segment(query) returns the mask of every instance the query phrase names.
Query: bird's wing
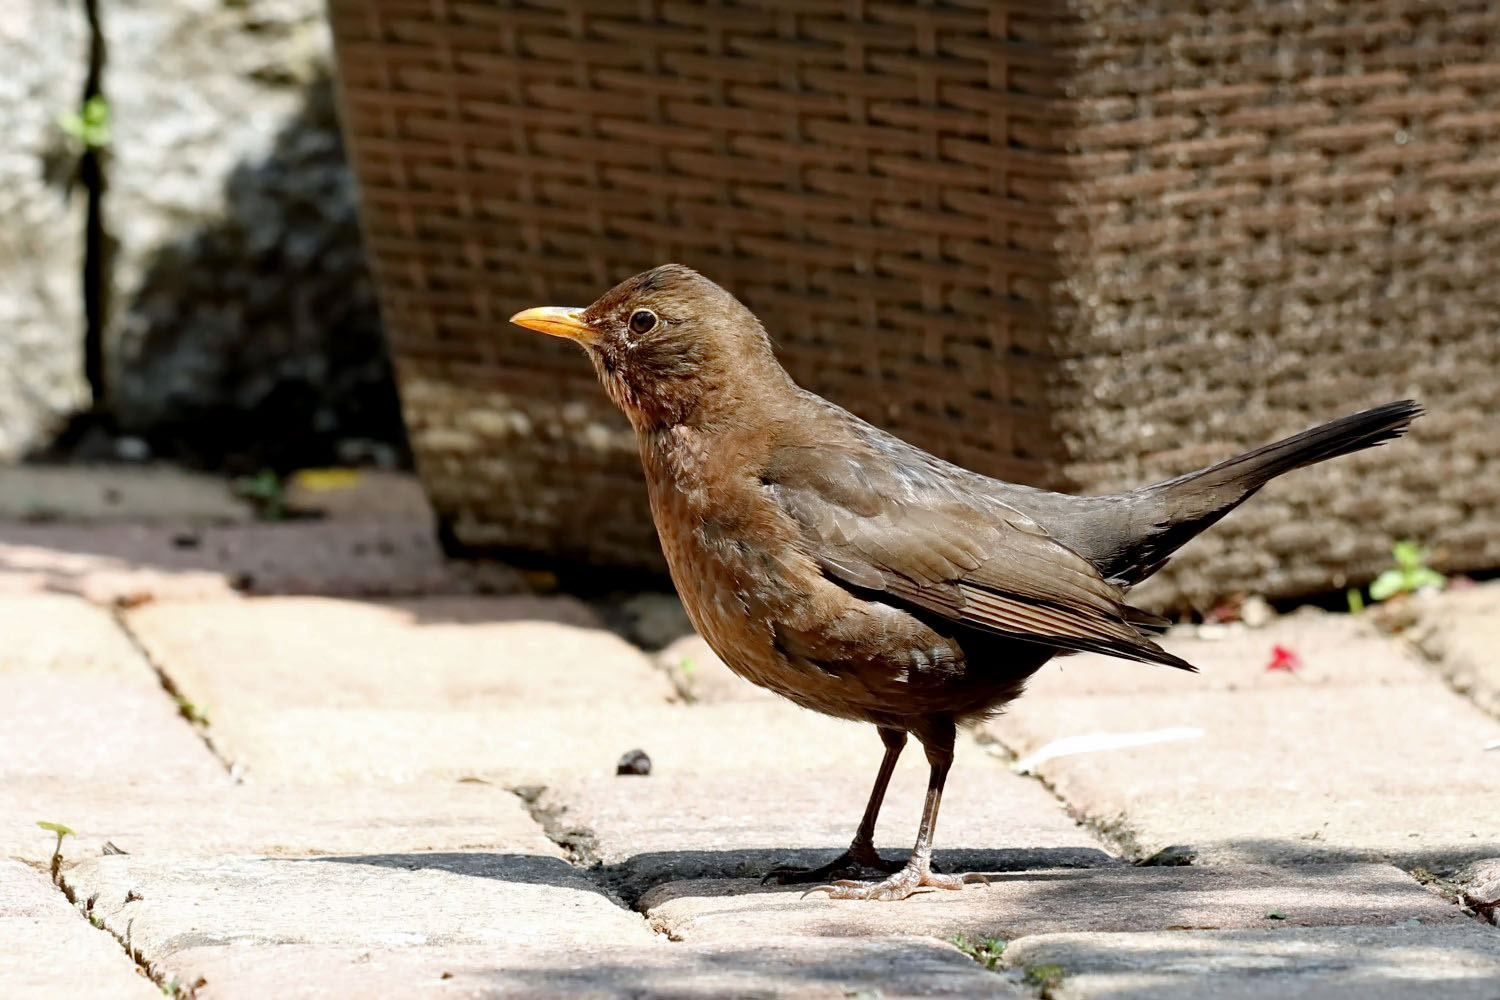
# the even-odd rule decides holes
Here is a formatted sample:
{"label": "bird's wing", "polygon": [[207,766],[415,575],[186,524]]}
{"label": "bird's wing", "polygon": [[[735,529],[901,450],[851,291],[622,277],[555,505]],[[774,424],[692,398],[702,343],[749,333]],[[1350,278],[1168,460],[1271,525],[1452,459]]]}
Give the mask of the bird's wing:
{"label": "bird's wing", "polygon": [[1092,651],[1192,670],[1189,664],[1159,647],[1142,630],[1159,631],[1163,620],[1123,604],[1122,592],[1085,559],[1053,538],[1035,520],[973,489],[973,480],[949,477],[947,467],[915,449],[896,454],[840,445],[811,444],[782,448],[761,478],[782,511],[796,523],[807,551],[827,576],[852,589],[879,594],[890,600],[966,626],[1063,649]]}

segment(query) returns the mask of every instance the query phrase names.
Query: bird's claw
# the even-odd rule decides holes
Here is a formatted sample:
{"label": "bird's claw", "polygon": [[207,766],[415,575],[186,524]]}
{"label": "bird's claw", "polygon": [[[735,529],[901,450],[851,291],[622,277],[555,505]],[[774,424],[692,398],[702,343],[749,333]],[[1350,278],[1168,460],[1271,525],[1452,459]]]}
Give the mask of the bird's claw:
{"label": "bird's claw", "polygon": [[923,889],[937,889],[958,890],[968,883],[977,882],[988,884],[988,879],[982,874],[947,875],[931,872],[929,865],[917,866],[909,864],[883,881],[872,883],[844,879],[816,886],[803,893],[802,898],[817,892],[826,892],[829,899],[854,899],[884,901],[894,901],[907,898]]}

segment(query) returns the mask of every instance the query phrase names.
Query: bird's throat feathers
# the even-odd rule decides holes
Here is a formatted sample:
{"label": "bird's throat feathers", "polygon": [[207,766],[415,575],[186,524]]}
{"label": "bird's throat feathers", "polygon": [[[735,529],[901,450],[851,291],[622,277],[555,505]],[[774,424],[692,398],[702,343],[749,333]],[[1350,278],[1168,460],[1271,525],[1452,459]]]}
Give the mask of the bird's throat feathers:
{"label": "bird's throat feathers", "polygon": [[684,424],[704,426],[763,418],[765,409],[790,391],[790,381],[774,357],[766,333],[754,315],[725,290],[685,266],[667,264],[624,281],[587,308],[583,316],[595,334],[586,345],[601,382],[614,403],[624,411],[640,434]]}

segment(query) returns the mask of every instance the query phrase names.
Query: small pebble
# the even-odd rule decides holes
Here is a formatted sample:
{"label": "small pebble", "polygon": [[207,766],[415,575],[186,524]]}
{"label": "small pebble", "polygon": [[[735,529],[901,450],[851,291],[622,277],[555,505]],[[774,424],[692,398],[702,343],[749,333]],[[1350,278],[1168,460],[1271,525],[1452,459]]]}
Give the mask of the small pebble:
{"label": "small pebble", "polygon": [[151,450],[149,444],[142,438],[131,436],[122,436],[115,441],[115,455],[123,461],[140,462],[148,460],[151,456]]}
{"label": "small pebble", "polygon": [[1241,621],[1250,628],[1261,628],[1271,623],[1276,615],[1275,610],[1265,598],[1258,595],[1251,595],[1242,602],[1239,609]]}
{"label": "small pebble", "polygon": [[632,749],[623,755],[617,764],[616,775],[649,775],[651,771],[651,761],[648,755],[641,749]]}

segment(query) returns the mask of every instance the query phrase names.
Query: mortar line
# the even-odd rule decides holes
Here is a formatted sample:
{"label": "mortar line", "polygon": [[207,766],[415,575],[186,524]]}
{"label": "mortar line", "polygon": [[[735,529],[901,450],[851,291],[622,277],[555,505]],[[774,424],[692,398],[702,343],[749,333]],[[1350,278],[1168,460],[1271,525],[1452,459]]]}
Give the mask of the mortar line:
{"label": "mortar line", "polygon": [[[1500,720],[1500,709],[1494,710],[1473,696],[1473,692],[1460,686],[1446,668],[1449,657],[1430,651],[1420,640],[1415,631],[1423,628],[1420,618],[1415,626],[1409,627],[1394,635],[1384,634],[1383,639],[1402,649],[1421,665],[1421,671],[1424,676],[1435,679],[1486,718]],[[1436,873],[1424,867],[1406,863],[1391,863],[1427,890],[1455,905],[1464,913],[1486,927],[1494,926],[1480,913],[1468,905],[1461,890],[1454,885],[1446,875]]]}
{"label": "mortar line", "polygon": [[[54,884],[70,905],[92,928],[111,937],[121,948],[138,973],[165,993],[170,982],[164,974],[155,968],[139,949],[133,947],[127,937],[123,937],[114,930],[101,917],[97,925],[93,919],[93,915],[86,911],[87,903],[80,905],[77,890],[68,883],[66,873],[60,870]],[[172,995],[183,1000],[192,1000],[196,995],[196,984],[178,984],[177,992]]]}
{"label": "mortar line", "polygon": [[239,775],[236,766],[215,744],[208,730],[208,726],[194,720],[183,711],[183,706],[190,703],[166,670],[128,624],[121,608],[113,606],[109,611],[114,621],[156,676],[162,689],[173,701],[178,713],[196,733],[214,758],[218,760],[232,779],[238,783]]}
{"label": "mortar line", "polygon": [[[544,806],[542,802],[550,787],[545,785],[522,785],[509,787],[509,791],[520,799],[531,818],[542,830],[547,839],[562,849],[569,864],[595,885],[604,896],[620,908],[638,916],[654,931],[661,930],[636,905],[643,893],[635,893],[626,879],[616,883],[609,878],[616,866],[605,866],[595,852],[596,836],[592,829],[579,825],[569,825],[562,822],[558,810]],[[630,898],[620,892],[621,886],[631,889]]]}
{"label": "mortar line", "polygon": [[[1099,837],[1109,848],[1118,852],[1124,861],[1139,866],[1143,860],[1142,851],[1130,836],[1106,829],[1095,819],[1079,812],[1061,795],[1053,784],[1039,774],[1032,772],[1020,776],[1035,779],[1055,798],[1069,816]],[[1392,860],[1385,862],[1403,873],[1415,883],[1458,908],[1461,912],[1487,927],[1493,926],[1480,914],[1468,906],[1461,895],[1445,878],[1426,873],[1431,877],[1425,880],[1416,873],[1423,869]],[[1014,759],[1019,759],[1014,749],[994,734],[975,732],[972,738],[979,748],[1003,767],[1005,763],[1000,755],[993,752],[989,746],[997,746]],[[1297,862],[1279,862],[1280,867],[1297,868]],[[1194,861],[1188,860],[1187,865],[1194,866]]]}
{"label": "mortar line", "polygon": [[[1493,707],[1483,703],[1474,696],[1474,689],[1460,686],[1446,667],[1451,657],[1431,652],[1416,638],[1411,635],[1411,628],[1396,636],[1386,636],[1411,654],[1423,667],[1423,675],[1435,678],[1446,688],[1461,698],[1485,717],[1500,722],[1500,703]],[[1415,627],[1422,627],[1420,621]]]}
{"label": "mortar line", "polygon": [[[1033,771],[1017,775],[1037,782],[1054,798],[1065,813],[1077,823],[1089,830],[1123,861],[1136,865],[1142,860],[1140,847],[1132,836],[1108,829],[1098,820],[1082,812],[1066,799],[1050,781],[1037,772]],[[1020,755],[1002,739],[990,732],[976,730],[971,733],[971,740],[985,755],[1012,773],[1005,760],[990,748],[996,745],[1013,760],[1020,759]]]}

